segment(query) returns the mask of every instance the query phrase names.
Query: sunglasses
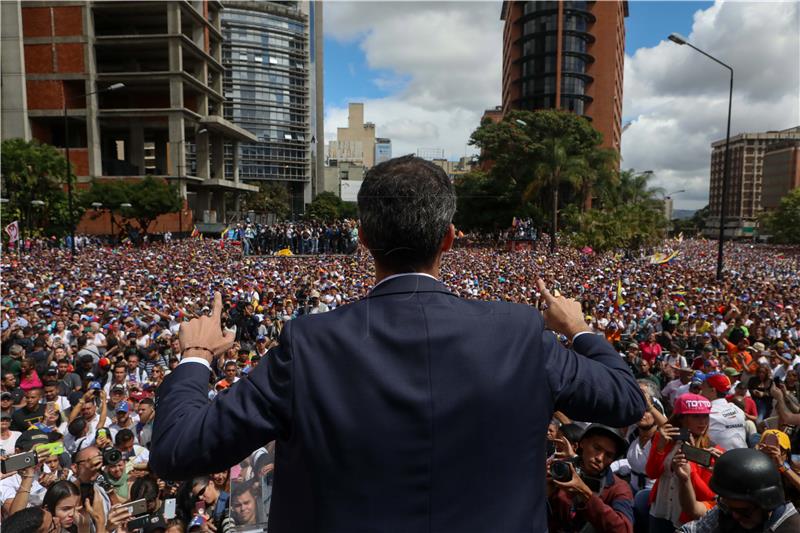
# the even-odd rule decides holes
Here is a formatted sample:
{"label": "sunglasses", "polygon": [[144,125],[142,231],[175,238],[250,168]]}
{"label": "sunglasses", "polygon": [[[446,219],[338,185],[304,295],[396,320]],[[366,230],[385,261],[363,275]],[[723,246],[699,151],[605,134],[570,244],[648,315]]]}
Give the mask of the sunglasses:
{"label": "sunglasses", "polygon": [[194,493],[194,498],[196,501],[200,500],[203,496],[205,492],[208,485],[204,485],[195,495]]}

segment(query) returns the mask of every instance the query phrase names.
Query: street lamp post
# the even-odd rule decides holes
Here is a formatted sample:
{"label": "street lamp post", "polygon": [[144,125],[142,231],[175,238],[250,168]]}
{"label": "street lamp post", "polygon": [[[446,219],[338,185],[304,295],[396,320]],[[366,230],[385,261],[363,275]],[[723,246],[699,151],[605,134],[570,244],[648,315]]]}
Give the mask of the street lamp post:
{"label": "street lamp post", "polygon": [[[94,202],[90,205],[94,208],[95,211],[99,211],[103,206],[104,205],[100,202]],[[111,230],[113,233],[113,228]]]}
{"label": "street lamp post", "polygon": [[70,231],[70,253],[72,258],[74,258],[75,246],[75,225],[73,203],[72,176],[71,174],[70,155],[69,123],[67,111],[69,102],[92,95],[120,89],[126,86],[122,83],[115,83],[107,88],[87,93],[80,97],[67,98],[65,94],[63,109],[63,117],[65,137],[65,151],[67,180],[69,221]]}
{"label": "street lamp post", "polygon": [[[120,204],[120,209],[128,209],[132,208],[132,204],[128,203],[129,202],[125,202]],[[113,230],[113,211],[112,213],[112,232]]]}
{"label": "street lamp post", "polygon": [[729,70],[730,74],[729,103],[728,108],[727,125],[724,158],[724,166],[722,182],[721,204],[720,209],[720,223],[716,280],[721,281],[723,277],[723,251],[726,209],[727,190],[729,178],[729,147],[731,120],[732,98],[734,72],[733,68],[688,42],[686,38],[677,33],[672,33],[668,38],[673,42],[680,45],[686,45]]}

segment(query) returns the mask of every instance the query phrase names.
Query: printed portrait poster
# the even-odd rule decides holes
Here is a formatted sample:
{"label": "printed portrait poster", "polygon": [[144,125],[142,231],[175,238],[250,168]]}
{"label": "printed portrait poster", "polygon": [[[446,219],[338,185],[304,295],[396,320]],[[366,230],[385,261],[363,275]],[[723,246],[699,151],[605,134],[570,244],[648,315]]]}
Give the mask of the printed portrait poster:
{"label": "printed portrait poster", "polygon": [[231,497],[229,506],[231,518],[235,525],[235,532],[256,532],[267,531],[273,484],[274,454],[274,441],[265,446],[258,449],[242,462],[230,470]]}

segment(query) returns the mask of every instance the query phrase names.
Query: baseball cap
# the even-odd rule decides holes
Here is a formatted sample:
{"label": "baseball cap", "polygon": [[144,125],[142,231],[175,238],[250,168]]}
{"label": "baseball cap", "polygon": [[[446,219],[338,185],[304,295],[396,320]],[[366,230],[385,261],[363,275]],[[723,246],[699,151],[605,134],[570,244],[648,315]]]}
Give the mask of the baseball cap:
{"label": "baseball cap", "polygon": [[93,381],[89,384],[88,389],[98,390],[100,390],[102,389],[102,385],[97,381]]}
{"label": "baseball cap", "polygon": [[15,443],[15,447],[20,449],[24,452],[28,452],[36,445],[49,443],[49,439],[45,433],[37,429],[31,429],[21,433],[21,434],[17,439]]}
{"label": "baseball cap", "polygon": [[732,367],[728,367],[724,368],[723,373],[730,378],[732,378],[741,374],[741,371],[738,370]]}
{"label": "baseball cap", "polygon": [[11,415],[8,413],[4,413],[0,414],[0,419],[4,419],[2,420],[9,419],[9,420],[11,419]]}
{"label": "baseball cap", "polygon": [[722,373],[711,373],[703,375],[703,381],[720,393],[724,393],[728,391],[731,387],[731,383],[730,379],[726,374]]}
{"label": "baseball cap", "polygon": [[10,392],[5,391],[0,394],[0,399],[12,399],[12,396]]}
{"label": "baseball cap", "polygon": [[760,441],[763,445],[764,440],[767,435],[775,435],[777,438],[779,446],[785,450],[791,450],[791,444],[789,436],[785,433],[779,430],[773,429],[767,429],[762,435]]}
{"label": "baseball cap", "polygon": [[594,423],[589,425],[581,435],[580,440],[582,440],[592,435],[602,435],[611,439],[616,445],[616,457],[621,457],[627,450],[628,444],[618,431],[608,426],[601,424]]}
{"label": "baseball cap", "polygon": [[121,401],[116,407],[115,411],[118,412],[124,412],[126,413],[130,411],[130,407],[127,401]]}
{"label": "baseball cap", "polygon": [[709,414],[711,410],[711,401],[700,395],[691,393],[687,393],[682,395],[676,400],[673,412],[675,414],[681,415],[686,414]]}
{"label": "baseball cap", "polygon": [[118,384],[111,387],[111,392],[126,392],[126,388],[124,385]]}

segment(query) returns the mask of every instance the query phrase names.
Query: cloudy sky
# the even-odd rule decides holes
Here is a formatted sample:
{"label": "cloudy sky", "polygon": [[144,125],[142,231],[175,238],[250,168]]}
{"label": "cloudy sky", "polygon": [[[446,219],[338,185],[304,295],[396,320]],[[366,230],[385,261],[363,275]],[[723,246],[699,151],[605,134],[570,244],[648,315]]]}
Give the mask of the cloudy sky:
{"label": "cloudy sky", "polygon": [[[632,123],[622,138],[623,167],[655,171],[656,183],[669,192],[685,188],[686,192],[675,195],[676,208],[695,209],[707,204],[710,143],[724,136],[727,111],[728,72],[693,50],[665,40],[668,34],[676,31],[690,38],[691,42],[731,65],[736,71],[731,133],[781,129],[800,124],[800,9],[796,2],[658,2],[632,1],[627,25],[623,121]],[[375,123],[379,136],[392,138],[394,155],[416,152],[417,148],[441,148],[450,160],[473,151],[465,145],[485,109],[500,104],[502,22],[499,18],[500,2],[335,2],[325,2],[325,62],[326,140],[335,139],[336,127],[346,126],[348,101],[365,102],[365,119]]]}

